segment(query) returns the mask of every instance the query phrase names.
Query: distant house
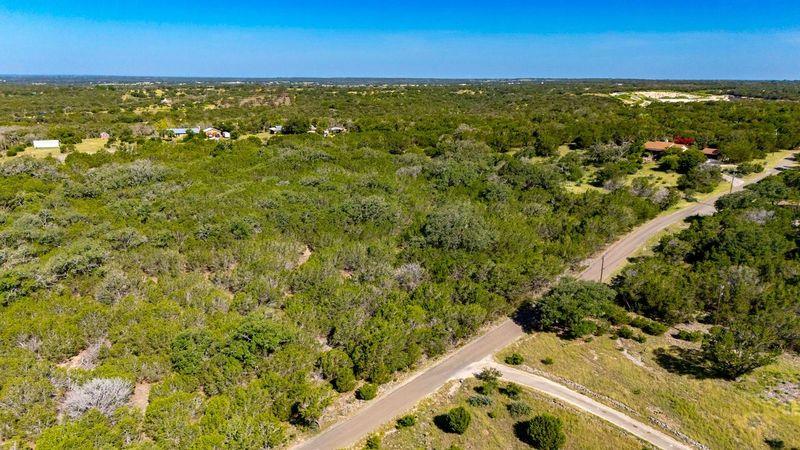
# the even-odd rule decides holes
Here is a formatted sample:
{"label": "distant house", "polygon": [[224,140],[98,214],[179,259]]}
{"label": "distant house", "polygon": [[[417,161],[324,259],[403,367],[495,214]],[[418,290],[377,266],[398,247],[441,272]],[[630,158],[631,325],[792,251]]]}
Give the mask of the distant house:
{"label": "distant house", "polygon": [[110,139],[110,134],[106,132],[101,132],[100,134],[100,138],[103,139],[107,140]]}
{"label": "distant house", "polygon": [[276,125],[271,127],[267,130],[272,134],[278,134],[282,132],[282,125]]}
{"label": "distant house", "polygon": [[33,144],[34,149],[56,149],[60,148],[60,140],[34,140],[32,144]]}
{"label": "distant house", "polygon": [[222,137],[226,139],[230,139],[231,137],[231,133],[226,131],[223,131],[222,133]]}
{"label": "distant house", "polygon": [[689,148],[685,145],[677,144],[673,142],[663,141],[649,141],[644,144],[645,150],[650,153],[654,156],[657,157],[661,155],[668,150],[675,149],[682,151],[685,151]]}
{"label": "distant house", "polygon": [[203,132],[205,135],[207,139],[218,140],[222,138],[223,136],[221,130],[217,129],[213,127],[209,127],[204,129]]}
{"label": "distant house", "polygon": [[190,131],[194,134],[199,134],[201,130],[200,130],[199,126],[195,128],[172,128],[167,130],[167,131],[172,133],[175,137],[181,137],[187,135]]}
{"label": "distant house", "polygon": [[324,136],[329,136],[331,135],[343,133],[347,131],[346,128],[339,126],[334,126],[324,130]]}
{"label": "distant house", "polygon": [[709,158],[715,159],[719,157],[720,152],[719,149],[706,147],[702,149],[702,153],[703,153]]}

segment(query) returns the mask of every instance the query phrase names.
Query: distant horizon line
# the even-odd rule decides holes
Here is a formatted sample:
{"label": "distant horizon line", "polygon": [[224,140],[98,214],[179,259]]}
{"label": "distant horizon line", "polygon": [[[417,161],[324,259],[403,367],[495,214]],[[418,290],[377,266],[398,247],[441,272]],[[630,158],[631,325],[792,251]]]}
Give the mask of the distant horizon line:
{"label": "distant horizon line", "polygon": [[207,80],[230,81],[282,81],[291,82],[340,80],[351,81],[427,81],[464,82],[502,82],[506,81],[527,82],[568,81],[607,81],[630,82],[760,82],[775,83],[791,83],[800,82],[800,79],[716,78],[681,78],[617,77],[473,77],[404,76],[244,76],[170,75],[120,75],[98,74],[0,74],[0,83],[7,82],[4,78],[21,79],[84,79],[88,81],[101,81],[105,79],[121,79],[150,81],[155,80]]}

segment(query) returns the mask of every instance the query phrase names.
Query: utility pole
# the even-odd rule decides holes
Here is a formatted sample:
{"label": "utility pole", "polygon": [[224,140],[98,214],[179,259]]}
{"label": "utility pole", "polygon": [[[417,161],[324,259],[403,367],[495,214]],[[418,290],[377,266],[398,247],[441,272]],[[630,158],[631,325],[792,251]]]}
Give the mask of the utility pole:
{"label": "utility pole", "polygon": [[600,280],[599,280],[602,284],[603,280],[604,274],[604,269],[606,254],[603,254],[601,260],[601,265]]}

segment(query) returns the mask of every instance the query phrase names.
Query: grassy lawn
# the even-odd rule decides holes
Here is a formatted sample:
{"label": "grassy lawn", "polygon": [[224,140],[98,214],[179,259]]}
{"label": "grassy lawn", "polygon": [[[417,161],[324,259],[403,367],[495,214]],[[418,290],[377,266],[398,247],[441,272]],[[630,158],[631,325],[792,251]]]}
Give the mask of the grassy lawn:
{"label": "grassy lawn", "polygon": [[583,182],[580,184],[572,183],[568,183],[565,185],[565,189],[570,192],[576,194],[581,194],[593,190],[605,192],[602,188],[594,186],[587,182]]}
{"label": "grassy lawn", "polygon": [[[627,339],[619,342],[606,336],[592,339],[589,343],[582,340],[563,340],[550,333],[541,333],[527,337],[498,354],[499,361],[513,351],[525,356],[525,367],[546,372],[567,385],[648,423],[653,423],[653,419],[668,425],[669,430],[680,432],[711,448],[765,448],[764,439],[783,439],[788,447],[800,445],[800,398],[784,403],[766,397],[780,382],[800,383],[800,360],[782,356],[777,363],[762,368],[736,382],[713,379],[701,379],[669,372],[658,364],[654,350],[660,347],[697,345],[675,340],[669,336],[651,337],[643,345]],[[553,364],[547,365],[540,362],[546,358],[553,358]]]}
{"label": "grassy lawn", "polygon": [[[26,156],[36,158],[42,158],[52,157],[57,158],[62,155],[59,149],[35,149],[31,146],[25,148],[22,152],[17,153],[17,156]],[[14,157],[8,157],[4,152],[0,152],[0,161],[4,161]]]}
{"label": "grassy lawn", "polygon": [[590,166],[586,167],[583,167],[584,175],[580,182],[573,182],[569,181],[564,184],[566,190],[575,194],[580,194],[592,190],[603,192],[607,192],[603,188],[591,185],[591,181],[593,180],[598,169],[595,167]]}
{"label": "grassy lawn", "polygon": [[634,174],[628,177],[628,183],[635,178],[644,177],[653,182],[656,186],[673,187],[677,187],[677,181],[680,175],[674,172],[666,172],[658,170],[656,162],[650,162],[643,164],[642,168]]}
{"label": "grassy lawn", "polygon": [[[394,423],[381,430],[383,449],[446,449],[455,446],[464,449],[527,449],[532,448],[518,439],[514,432],[514,425],[519,421],[527,420],[540,413],[549,413],[562,419],[567,440],[564,449],[594,449],[598,448],[631,449],[642,449],[644,444],[636,438],[593,416],[579,412],[532,391],[524,390],[519,400],[528,404],[532,411],[528,417],[512,418],[505,406],[513,401],[496,391],[491,397],[493,402],[490,406],[476,407],[469,406],[466,399],[475,394],[474,388],[480,383],[473,378],[460,383],[456,381],[442,388],[434,395],[422,402],[413,413],[417,416],[417,424],[411,427],[397,430]],[[458,406],[464,406],[470,411],[472,419],[471,424],[464,435],[445,433],[434,424],[434,417]],[[494,419],[488,414],[493,413]]]}
{"label": "grassy lawn", "polygon": [[107,141],[106,139],[96,138],[89,139],[85,139],[80,143],[76,145],[75,151],[87,153],[92,154],[97,152],[103,149]]}
{"label": "grassy lawn", "polygon": [[241,140],[245,139],[249,137],[256,137],[262,140],[266,140],[270,139],[274,135],[268,132],[260,132],[262,133],[250,134],[245,134],[240,136],[238,140]]}

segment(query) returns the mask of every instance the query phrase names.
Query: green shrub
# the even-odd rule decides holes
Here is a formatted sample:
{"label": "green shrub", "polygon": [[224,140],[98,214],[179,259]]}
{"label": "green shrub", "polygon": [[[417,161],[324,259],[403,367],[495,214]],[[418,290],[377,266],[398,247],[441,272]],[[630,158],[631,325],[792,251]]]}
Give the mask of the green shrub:
{"label": "green shrub", "polygon": [[374,450],[379,450],[381,447],[381,437],[377,434],[371,434],[367,439],[365,445],[365,449]]}
{"label": "green shrub", "polygon": [[493,394],[497,391],[498,387],[498,382],[495,380],[486,381],[476,388],[476,391],[480,394],[487,396],[489,396]]}
{"label": "green shrub", "polygon": [[427,243],[431,246],[446,249],[461,249],[469,251],[478,251],[486,249],[490,244],[492,240],[491,232],[481,214],[472,206],[468,204],[451,204],[435,211],[428,217],[422,231]]}
{"label": "green shrub", "polygon": [[624,325],[630,323],[630,318],[627,311],[623,308],[619,307],[615,305],[612,305],[607,308],[605,316],[609,323],[613,325]]}
{"label": "green shrub", "polygon": [[786,448],[786,445],[784,441],[780,439],[770,438],[766,438],[765,440],[764,438],[764,443],[771,449],[778,450]]}
{"label": "green shrub", "polygon": [[562,430],[563,426],[561,419],[557,417],[547,414],[543,414],[535,417],[531,420],[521,424],[521,436],[527,443],[540,450],[558,450],[565,444],[566,438]]}
{"label": "green shrub", "polygon": [[608,286],[601,283],[579,280],[571,278],[562,278],[554,288],[532,306],[531,316],[532,320],[531,327],[535,329],[558,332],[568,338],[577,338],[593,333],[597,328],[596,321],[590,319],[601,319],[605,317],[608,311],[612,310],[617,306],[613,303],[616,293]]}
{"label": "green shrub", "polygon": [[745,162],[738,165],[736,171],[738,175],[742,176],[754,173],[758,173],[763,172],[764,168],[762,164],[751,162]]}
{"label": "green shrub", "polygon": [[519,365],[525,362],[523,356],[518,353],[512,353],[511,355],[507,356],[504,360],[506,364],[513,365]]}
{"label": "green shrub", "polygon": [[356,392],[356,396],[358,399],[366,401],[374,399],[376,397],[378,389],[377,385],[371,383],[367,383],[360,387]]}
{"label": "green shrub", "polygon": [[304,117],[297,116],[289,119],[283,126],[281,132],[284,134],[303,134],[307,132],[310,127],[310,123],[308,119]]}
{"label": "green shrub", "polygon": [[711,193],[722,180],[721,172],[719,168],[714,166],[698,166],[691,169],[686,173],[679,177],[678,182],[678,186],[681,190],[698,192],[703,193]]}
{"label": "green shrub", "polygon": [[180,374],[189,375],[195,375],[199,374],[203,362],[211,345],[211,340],[207,333],[203,331],[186,331],[177,336],[171,345],[171,361],[173,369]]}
{"label": "green shrub", "polygon": [[337,392],[342,393],[352,391],[355,387],[356,383],[356,379],[352,371],[348,369],[342,369],[335,377],[331,379],[331,383],[334,388]]}
{"label": "green shrub", "polygon": [[356,380],[353,371],[353,365],[349,356],[344,351],[337,349],[332,349],[321,356],[319,363],[323,376],[330,381],[333,387],[339,392],[348,392],[354,389],[356,384]]}
{"label": "green shrub", "polygon": [[533,409],[527,404],[523,402],[514,402],[507,405],[507,409],[510,415],[515,418],[518,418],[530,415]]}
{"label": "green shrub", "polygon": [[647,334],[654,336],[659,336],[664,334],[668,330],[667,326],[658,322],[642,317],[636,317],[629,322],[632,326],[639,328]]}
{"label": "green shrub", "polygon": [[677,171],[680,163],[679,160],[679,156],[674,154],[670,154],[664,156],[659,159],[658,166],[660,170],[665,171]]}
{"label": "green shrub", "polygon": [[685,173],[705,162],[707,159],[705,155],[701,151],[692,148],[680,153],[678,157],[678,164],[677,171],[680,173]]}
{"label": "green shrub", "polygon": [[452,409],[446,414],[444,424],[445,422],[445,431],[457,434],[463,434],[468,428],[471,422],[471,416],[465,407],[458,407],[453,409]]}
{"label": "green shrub", "polygon": [[492,404],[492,400],[489,396],[480,394],[478,395],[474,395],[469,397],[467,401],[471,406],[476,407],[489,406]]}
{"label": "green shrub", "polygon": [[704,334],[702,331],[697,331],[679,330],[678,332],[673,334],[674,338],[690,342],[698,342],[702,341]]}
{"label": "green shrub", "polygon": [[410,427],[415,425],[417,421],[417,417],[414,415],[407,415],[398,419],[396,425],[397,428],[405,428]]}
{"label": "green shrub", "polygon": [[486,368],[474,376],[478,379],[485,382],[496,382],[500,378],[501,374],[499,370],[494,368]]}
{"label": "green shrub", "polygon": [[514,383],[508,383],[502,390],[503,394],[512,399],[517,399],[522,392],[522,387]]}
{"label": "green shrub", "polygon": [[610,332],[611,328],[610,324],[603,322],[601,323],[595,324],[595,330],[593,331],[592,336],[590,336],[588,336],[584,339],[589,339],[593,336],[599,337],[604,335]]}
{"label": "green shrub", "polygon": [[65,247],[48,262],[48,270],[55,278],[62,278],[68,275],[80,275],[89,273],[100,267],[110,254],[97,241],[90,239],[80,239]]}
{"label": "green shrub", "polygon": [[702,345],[702,354],[710,370],[717,375],[727,379],[733,380],[761,366],[772,363],[780,352],[779,346],[774,342],[774,331],[758,323],[748,323],[737,328],[731,329],[716,326],[710,330]]}
{"label": "green shrub", "polygon": [[550,365],[554,364],[554,359],[550,357],[546,357],[541,360],[542,365],[543,364],[546,365]]}
{"label": "green shrub", "polygon": [[623,326],[618,329],[616,333],[618,337],[626,339],[632,339],[634,335],[634,331],[629,327],[627,326]]}

